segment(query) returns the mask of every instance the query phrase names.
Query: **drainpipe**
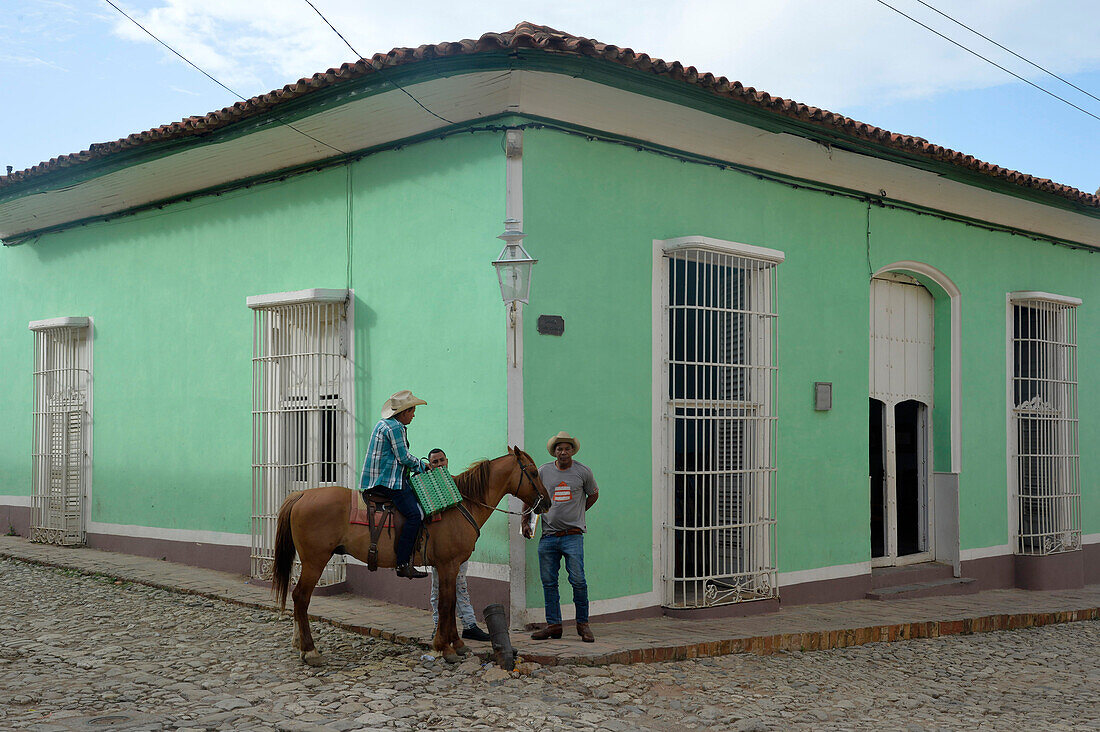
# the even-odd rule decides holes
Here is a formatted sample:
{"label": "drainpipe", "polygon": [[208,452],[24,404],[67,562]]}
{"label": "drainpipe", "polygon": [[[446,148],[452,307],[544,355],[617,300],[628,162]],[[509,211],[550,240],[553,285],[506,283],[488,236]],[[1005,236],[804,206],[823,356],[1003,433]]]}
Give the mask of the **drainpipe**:
{"label": "drainpipe", "polygon": [[[517,302],[507,313],[507,434],[509,446],[515,445],[524,450],[524,403],[522,369],[523,365],[523,310]],[[521,518],[513,513],[508,518],[509,554],[510,620],[512,629],[522,630],[527,622],[526,597],[527,574],[526,569],[526,541],[521,534]],[[522,130],[514,129],[506,132],[505,142],[506,160],[506,219],[515,219],[521,231],[523,226],[522,163]],[[514,496],[509,496],[509,510],[517,513],[522,510],[522,502]]]}

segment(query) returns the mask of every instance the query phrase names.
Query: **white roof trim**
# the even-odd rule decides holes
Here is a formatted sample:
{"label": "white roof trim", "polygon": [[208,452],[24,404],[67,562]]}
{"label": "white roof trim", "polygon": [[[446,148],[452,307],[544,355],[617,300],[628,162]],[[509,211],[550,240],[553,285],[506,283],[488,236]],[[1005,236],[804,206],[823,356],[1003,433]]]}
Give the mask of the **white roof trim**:
{"label": "white roof trim", "polygon": [[29,321],[28,328],[33,331],[40,331],[63,327],[74,328],[84,328],[88,327],[90,321],[88,317],[75,316],[63,317],[33,321]]}
{"label": "white roof trim", "polygon": [[721,240],[703,236],[685,236],[659,242],[665,253],[687,249],[703,249],[726,254],[734,254],[779,264],[785,260],[785,255],[782,251],[746,244]]}
{"label": "white roof trim", "polygon": [[249,308],[258,309],[296,304],[316,302],[342,302],[348,298],[349,290],[345,289],[325,289],[316,288],[296,291],[250,296],[245,299]]}
{"label": "white roof trim", "polygon": [[1038,300],[1073,307],[1081,305],[1083,301],[1078,298],[1060,295],[1039,291],[1016,291],[1009,294],[1010,299],[1013,303]]}

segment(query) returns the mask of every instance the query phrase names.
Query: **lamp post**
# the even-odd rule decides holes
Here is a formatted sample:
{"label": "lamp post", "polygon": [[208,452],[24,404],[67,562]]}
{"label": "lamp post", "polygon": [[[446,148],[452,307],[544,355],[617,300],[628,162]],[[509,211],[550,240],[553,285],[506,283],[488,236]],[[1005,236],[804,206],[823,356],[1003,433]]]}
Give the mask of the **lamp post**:
{"label": "lamp post", "polygon": [[[523,447],[524,426],[522,366],[519,357],[523,350],[522,331],[522,313],[517,303],[528,303],[532,267],[536,262],[523,247],[522,241],[525,236],[521,228],[522,202],[520,180],[521,172],[519,152],[522,131],[509,131],[508,179],[509,191],[504,233],[498,236],[506,243],[497,260],[491,262],[497,271],[502,298],[508,309],[507,325],[510,337],[508,341],[507,378],[508,444]],[[522,501],[512,495],[509,499],[509,507],[513,514],[509,516],[509,591],[510,621],[514,629],[522,629],[526,621],[526,543],[521,534],[521,517]]]}
{"label": "lamp post", "polygon": [[512,337],[512,367],[518,366],[517,341],[517,320],[516,315],[519,302],[528,303],[532,269],[537,261],[523,248],[522,241],[526,235],[519,227],[519,221],[509,217],[505,222],[505,231],[496,238],[504,240],[505,244],[499,256],[491,264],[496,268],[502,298],[509,310],[509,325]]}

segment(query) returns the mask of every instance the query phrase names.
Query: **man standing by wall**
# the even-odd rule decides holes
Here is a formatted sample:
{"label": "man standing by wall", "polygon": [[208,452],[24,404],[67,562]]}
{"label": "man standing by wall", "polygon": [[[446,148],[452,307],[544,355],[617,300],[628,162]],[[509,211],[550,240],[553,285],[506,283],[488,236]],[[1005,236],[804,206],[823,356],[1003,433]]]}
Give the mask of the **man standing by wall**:
{"label": "man standing by wall", "polygon": [[[550,438],[546,447],[556,460],[539,467],[540,479],[552,495],[551,509],[544,515],[542,534],[538,549],[541,579],[544,591],[546,627],[533,633],[530,638],[537,640],[562,638],[562,626],[558,582],[561,559],[564,558],[569,582],[573,589],[573,600],[576,612],[576,626],[578,634],[584,642],[595,642],[589,623],[589,603],[584,567],[584,534],[586,530],[585,513],[598,500],[598,488],[591,469],[572,459],[579,450],[579,441],[564,431]],[[522,531],[527,538],[533,537],[533,526],[525,523]]]}
{"label": "man standing by wall", "polygon": [[[456,578],[456,608],[463,627],[462,638],[483,641],[490,641],[490,636],[477,625],[475,612],[470,600],[466,576],[469,561],[461,563]],[[430,601],[434,623],[438,626],[438,594],[439,586],[437,568],[431,567],[432,579]],[[439,448],[434,448],[428,454],[428,463],[430,469],[449,466],[449,461],[444,451]]]}

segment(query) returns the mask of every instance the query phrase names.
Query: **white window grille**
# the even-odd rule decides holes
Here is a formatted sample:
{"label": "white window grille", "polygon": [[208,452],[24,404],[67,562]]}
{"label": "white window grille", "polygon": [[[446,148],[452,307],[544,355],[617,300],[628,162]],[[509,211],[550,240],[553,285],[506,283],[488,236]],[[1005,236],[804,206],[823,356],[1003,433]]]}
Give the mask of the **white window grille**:
{"label": "white window grille", "polygon": [[[254,313],[253,397],[253,457],[252,576],[270,580],[278,511],[287,494],[326,485],[352,485],[350,396],[352,371],[348,357],[348,309],[351,303],[346,290],[311,290],[247,298]],[[318,584],[324,586],[345,581],[345,562],[342,554],[332,557]],[[296,561],[294,571],[295,579],[300,569]]]}
{"label": "white window grille", "polygon": [[34,333],[34,392],[32,470],[32,510],[30,537],[32,541],[65,545],[81,545],[85,543],[85,498],[90,480],[89,476],[91,355],[89,318],[79,317],[30,322],[29,327]]}
{"label": "white window grille", "polygon": [[665,241],[667,276],[667,362],[666,457],[665,602],[670,607],[699,607],[768,598],[777,596],[775,519],[776,351],[777,264],[784,258],[781,252],[742,245],[733,251],[704,238]]}
{"label": "white window grille", "polygon": [[1011,429],[1017,514],[1017,554],[1043,555],[1081,549],[1080,488],[1078,426],[1076,339],[1076,308],[1080,300],[1037,292],[1020,292],[1011,294],[1012,322]]}

